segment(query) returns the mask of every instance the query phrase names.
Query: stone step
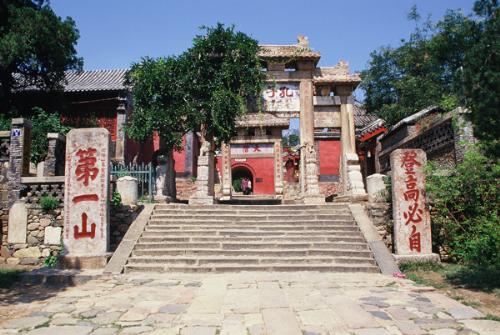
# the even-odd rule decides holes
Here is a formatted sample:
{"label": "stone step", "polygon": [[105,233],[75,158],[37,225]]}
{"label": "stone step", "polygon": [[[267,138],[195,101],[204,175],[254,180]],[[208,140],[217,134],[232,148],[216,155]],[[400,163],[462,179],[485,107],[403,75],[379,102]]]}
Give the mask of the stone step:
{"label": "stone step", "polygon": [[378,273],[379,271],[377,267],[372,265],[350,265],[348,264],[342,265],[302,264],[304,265],[286,264],[247,265],[231,265],[209,264],[201,266],[197,265],[189,266],[167,266],[157,265],[139,264],[135,265],[127,264],[125,268],[125,273],[138,272],[229,272],[252,271],[263,271],[267,272],[276,271],[308,271],[331,272],[363,272]]}
{"label": "stone step", "polygon": [[204,229],[208,230],[231,231],[235,230],[242,231],[246,230],[259,231],[314,231],[318,232],[323,231],[348,231],[355,232],[359,231],[359,227],[354,225],[296,225],[296,226],[288,224],[278,225],[220,225],[187,225],[183,224],[169,225],[160,225],[150,224],[146,227],[146,231],[150,231],[150,229],[168,231],[193,230],[194,227],[198,230]]}
{"label": "stone step", "polygon": [[187,215],[175,215],[163,214],[159,215],[154,212],[150,220],[157,221],[155,220],[170,221],[190,221],[194,222],[203,221],[228,221],[232,222],[243,221],[256,221],[260,222],[265,221],[289,221],[293,218],[293,221],[313,221],[317,220],[321,221],[330,220],[334,221],[339,220],[343,220],[352,221],[352,215],[319,214],[311,215],[253,215],[249,216],[237,215],[215,215],[210,216],[204,215],[195,215],[191,214]]}
{"label": "stone step", "polygon": [[213,237],[217,236],[234,237],[278,237],[282,236],[301,237],[299,236],[307,237],[320,235],[321,236],[362,236],[360,230],[354,231],[333,230],[309,231],[270,231],[248,230],[237,230],[232,228],[225,230],[207,230],[199,229],[173,230],[169,229],[169,230],[151,228],[147,228],[143,233],[142,236],[146,237],[163,236],[189,236],[187,237],[196,236],[200,236]]}
{"label": "stone step", "polygon": [[332,249],[284,249],[280,250],[272,249],[257,249],[235,250],[201,249],[203,248],[184,249],[172,248],[166,247],[155,249],[142,249],[135,248],[133,252],[133,256],[216,256],[248,256],[271,257],[297,257],[320,256],[332,256],[367,257],[371,257],[371,253],[368,249],[364,250],[340,249],[336,248]]}
{"label": "stone step", "polygon": [[316,215],[320,214],[341,215],[350,215],[350,211],[347,209],[337,209],[333,210],[329,209],[322,209],[300,210],[251,210],[247,209],[237,210],[207,210],[203,209],[197,210],[168,209],[157,209],[159,210],[154,210],[154,214],[159,215],[202,215],[206,216],[217,215]]}
{"label": "stone step", "polygon": [[222,205],[218,204],[212,205],[196,205],[174,204],[157,204],[154,210],[169,209],[196,210],[298,210],[321,209],[348,209],[348,203],[329,203],[331,204],[315,205],[292,204],[288,205]]}
{"label": "stone step", "polygon": [[306,249],[310,248],[317,249],[342,249],[367,250],[368,248],[366,243],[347,242],[313,242],[309,243],[293,242],[269,242],[237,243],[225,242],[221,243],[211,242],[190,242],[174,243],[152,242],[145,242],[139,241],[136,245],[136,250],[143,250],[160,249],[165,247],[183,249],[199,248],[204,249],[227,250],[260,249]]}
{"label": "stone step", "polygon": [[359,235],[357,236],[277,236],[265,237],[261,236],[247,237],[221,236],[205,237],[179,236],[170,236],[172,235],[163,236],[145,235],[143,234],[140,239],[140,243],[149,242],[177,243],[182,242],[241,242],[279,242],[283,241],[292,242],[353,242],[364,243],[363,237]]}
{"label": "stone step", "polygon": [[171,265],[175,264],[190,265],[223,264],[241,265],[246,264],[316,264],[353,264],[376,265],[375,261],[371,258],[363,257],[329,257],[321,256],[303,257],[299,258],[295,257],[264,258],[243,256],[237,257],[213,257],[208,256],[192,257],[170,257],[166,256],[160,257],[155,257],[135,256],[129,259],[129,264],[133,265],[138,264],[154,264]]}
{"label": "stone step", "polygon": [[228,227],[235,226],[258,226],[262,227],[275,226],[306,227],[325,226],[356,226],[355,222],[351,221],[339,220],[337,221],[333,220],[303,221],[238,221],[234,222],[230,221],[205,220],[195,221],[170,220],[170,221],[152,219],[149,223],[147,227],[170,226],[194,226],[192,227],[209,225],[216,226],[224,226]]}

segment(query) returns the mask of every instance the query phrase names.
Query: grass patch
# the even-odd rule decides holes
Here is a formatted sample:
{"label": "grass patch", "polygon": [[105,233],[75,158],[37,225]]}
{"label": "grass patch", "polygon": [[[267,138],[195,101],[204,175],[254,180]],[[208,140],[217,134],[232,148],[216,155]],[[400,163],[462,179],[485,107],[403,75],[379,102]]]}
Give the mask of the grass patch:
{"label": "grass patch", "polygon": [[500,318],[499,316],[491,315],[493,314],[488,314],[483,318],[482,319],[486,320],[490,320],[500,322]]}
{"label": "grass patch", "polygon": [[0,269],[0,288],[10,288],[13,284],[19,280],[20,275],[23,271],[22,270],[4,269]]}
{"label": "grass patch", "polygon": [[462,266],[454,271],[445,274],[445,278],[450,284],[467,288],[488,292],[493,292],[498,296],[500,289],[500,268],[491,266],[490,267],[484,266]]}
{"label": "grass patch", "polygon": [[409,263],[401,264],[400,267],[401,271],[405,273],[407,272],[422,271],[431,271],[438,272],[443,271],[444,267],[441,263],[431,262],[419,262],[415,263]]}

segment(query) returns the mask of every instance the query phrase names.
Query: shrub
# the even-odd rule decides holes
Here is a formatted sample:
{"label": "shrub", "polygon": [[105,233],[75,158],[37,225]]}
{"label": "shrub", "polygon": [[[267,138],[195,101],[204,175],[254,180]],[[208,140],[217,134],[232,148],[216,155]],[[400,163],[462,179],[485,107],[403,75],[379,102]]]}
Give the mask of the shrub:
{"label": "shrub", "polygon": [[489,160],[476,149],[466,153],[463,163],[459,164],[454,170],[448,173],[443,173],[432,166],[428,167],[427,190],[432,207],[433,241],[435,247],[442,247],[448,250],[455,261],[468,264],[500,266],[500,227],[499,223],[500,193],[499,183],[500,171],[500,164]]}
{"label": "shrub", "polygon": [[233,188],[235,192],[242,192],[241,181],[242,183],[242,178],[238,178],[234,180],[233,179],[232,184]]}
{"label": "shrub", "polygon": [[47,257],[46,257],[44,261],[44,266],[53,268],[58,266],[59,261],[59,257],[56,255],[51,255]]}
{"label": "shrub", "polygon": [[114,191],[112,197],[111,202],[112,206],[117,207],[121,206],[122,205],[122,201],[121,196],[117,191]]}
{"label": "shrub", "polygon": [[57,198],[54,198],[50,196],[44,196],[40,198],[39,203],[44,213],[45,212],[46,213],[50,211],[54,210],[59,206],[60,202]]}

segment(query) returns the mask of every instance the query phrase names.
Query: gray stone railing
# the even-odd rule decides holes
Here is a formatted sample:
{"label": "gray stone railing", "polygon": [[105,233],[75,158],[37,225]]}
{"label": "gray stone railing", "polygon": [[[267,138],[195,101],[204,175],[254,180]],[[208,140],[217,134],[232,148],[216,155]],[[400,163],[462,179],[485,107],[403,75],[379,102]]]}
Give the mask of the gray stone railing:
{"label": "gray stone railing", "polygon": [[33,204],[37,203],[41,197],[45,196],[49,196],[57,199],[62,202],[64,199],[64,188],[65,176],[54,176],[52,177],[22,177],[21,180],[22,187],[21,194],[21,198],[25,198],[25,202]]}

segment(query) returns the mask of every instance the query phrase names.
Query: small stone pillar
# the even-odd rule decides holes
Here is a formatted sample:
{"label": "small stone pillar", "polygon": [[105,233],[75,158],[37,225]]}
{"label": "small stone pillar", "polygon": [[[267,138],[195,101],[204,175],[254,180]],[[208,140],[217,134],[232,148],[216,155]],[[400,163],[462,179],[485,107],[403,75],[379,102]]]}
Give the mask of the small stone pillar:
{"label": "small stone pillar", "polygon": [[204,138],[200,150],[200,154],[198,158],[198,163],[196,185],[196,192],[190,197],[189,202],[190,205],[209,205],[214,204],[214,161],[213,142],[213,138]]}
{"label": "small stone pillar", "polygon": [[386,186],[384,181],[385,175],[381,174],[372,174],[366,178],[366,184],[368,196],[369,203],[377,203],[386,201]]}
{"label": "small stone pillar", "polygon": [[283,176],[283,167],[282,154],[281,139],[274,142],[274,153],[275,181],[275,192],[278,198],[283,196],[284,187]]}
{"label": "small stone pillar", "polygon": [[390,159],[392,178],[392,191],[394,230],[394,242],[396,254],[396,259],[400,262],[409,262],[438,261],[440,256],[432,253],[432,248],[430,214],[426,204],[425,185],[425,175],[424,168],[426,164],[426,155],[424,151],[420,149],[398,149],[391,152]]}
{"label": "small stone pillar", "polygon": [[31,131],[32,125],[29,120],[22,118],[13,118],[12,122],[10,138],[10,148],[9,169],[7,174],[9,193],[8,197],[9,199],[9,208],[16,201],[19,199],[22,186],[21,183],[21,177],[29,175],[30,163],[31,141]]}
{"label": "small stone pillar", "polygon": [[57,133],[47,133],[48,144],[48,148],[46,157],[44,163],[44,176],[59,176],[64,175],[64,171],[65,157],[64,155],[66,138],[64,135]]}
{"label": "small stone pillar", "polygon": [[222,161],[222,196],[221,200],[228,200],[231,198],[232,182],[231,158],[231,152],[230,145],[225,143],[221,143]]}
{"label": "small stone pillar", "polygon": [[118,179],[116,183],[116,191],[120,194],[121,198],[122,204],[127,206],[132,205],[137,205],[138,197],[138,179],[130,176],[126,176]]}
{"label": "small stone pillar", "polygon": [[12,206],[9,211],[8,230],[8,235],[7,242],[14,244],[25,244],[27,237],[28,211],[27,207],[25,203],[21,201],[16,201]]}
{"label": "small stone pillar", "polygon": [[110,139],[109,132],[103,128],[87,128],[83,129],[74,129],[69,132],[67,137],[65,181],[64,216],[64,234],[63,239],[65,254],[63,263],[66,267],[79,268],[97,268],[105,266],[109,248],[109,207],[110,201],[109,197],[110,175],[109,171],[110,163]]}
{"label": "small stone pillar", "polygon": [[119,163],[125,163],[125,150],[126,152],[125,143],[126,143],[125,138],[125,129],[127,114],[127,107],[130,103],[129,98],[120,98],[116,111],[117,115],[117,131],[115,145],[115,155],[114,160]]}
{"label": "small stone pillar", "polygon": [[173,152],[171,149],[168,154],[162,155],[157,156],[156,179],[156,194],[154,198],[156,202],[164,202],[169,203],[175,200],[176,196],[175,163],[173,157]]}

